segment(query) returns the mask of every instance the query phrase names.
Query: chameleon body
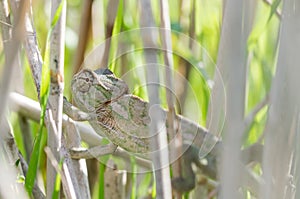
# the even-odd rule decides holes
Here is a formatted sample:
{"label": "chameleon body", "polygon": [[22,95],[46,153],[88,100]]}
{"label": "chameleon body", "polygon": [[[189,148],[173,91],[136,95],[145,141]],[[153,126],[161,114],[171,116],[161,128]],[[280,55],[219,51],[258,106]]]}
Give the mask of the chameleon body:
{"label": "chameleon body", "polygon": [[[108,69],[99,69],[95,71],[85,69],[73,76],[71,87],[74,101],[79,109],[91,115],[95,116],[89,122],[96,132],[103,136],[108,138],[111,142],[132,153],[150,153],[150,138],[148,134],[151,120],[149,116],[149,104],[145,101],[138,97],[128,93],[128,86],[124,81],[118,78]],[[215,136],[211,135],[207,130],[196,123],[177,114],[176,119],[176,132],[180,132],[183,138],[183,142],[186,150],[191,152],[188,157],[182,157],[186,160],[183,166],[189,172],[185,175],[189,177],[189,183],[185,188],[182,184],[185,179],[181,178],[175,179],[172,184],[175,188],[183,191],[187,191],[193,188],[195,181],[193,173],[191,170],[191,162],[197,163],[199,158],[198,153],[205,139],[218,140]],[[167,111],[160,109],[165,116]]]}

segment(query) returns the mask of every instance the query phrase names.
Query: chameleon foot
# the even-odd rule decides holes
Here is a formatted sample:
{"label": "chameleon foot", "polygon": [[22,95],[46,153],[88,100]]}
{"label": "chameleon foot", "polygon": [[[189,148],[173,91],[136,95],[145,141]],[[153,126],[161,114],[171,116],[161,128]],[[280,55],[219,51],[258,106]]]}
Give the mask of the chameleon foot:
{"label": "chameleon foot", "polygon": [[184,146],[184,147],[186,150],[182,157],[182,163],[181,161],[183,174],[179,177],[174,178],[172,181],[172,187],[179,192],[183,193],[184,192],[188,192],[195,188],[195,178],[196,180],[195,174],[192,167],[192,163],[196,164],[197,165],[199,164],[198,155],[199,149],[193,146],[185,145]]}
{"label": "chameleon foot", "polygon": [[172,187],[177,191],[182,193],[184,192],[188,192],[192,190],[193,188],[194,190],[195,184],[195,176],[190,176],[189,178],[177,177],[173,179],[172,180]]}

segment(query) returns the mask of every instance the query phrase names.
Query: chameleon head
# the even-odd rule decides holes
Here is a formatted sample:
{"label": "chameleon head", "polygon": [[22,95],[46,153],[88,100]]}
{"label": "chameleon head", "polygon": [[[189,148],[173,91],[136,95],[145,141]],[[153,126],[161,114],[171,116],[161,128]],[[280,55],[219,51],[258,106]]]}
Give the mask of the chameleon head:
{"label": "chameleon head", "polygon": [[81,109],[85,111],[92,112],[100,106],[106,103],[108,103],[116,99],[117,99],[123,95],[128,93],[128,88],[126,84],[122,79],[116,78],[110,70],[106,69],[99,69],[94,71],[87,69],[83,69],[73,77],[71,85],[72,95],[73,93],[73,98],[77,106]]}

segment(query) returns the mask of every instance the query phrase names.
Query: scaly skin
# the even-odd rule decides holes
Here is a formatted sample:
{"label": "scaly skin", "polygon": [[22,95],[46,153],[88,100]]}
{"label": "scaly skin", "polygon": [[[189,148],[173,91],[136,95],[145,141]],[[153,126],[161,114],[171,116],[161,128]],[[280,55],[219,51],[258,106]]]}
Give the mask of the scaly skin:
{"label": "scaly skin", "polygon": [[[124,81],[118,78],[108,69],[99,69],[95,71],[84,69],[74,76],[72,82],[71,87],[74,100],[79,109],[91,115],[95,115],[95,119],[89,121],[96,132],[106,137],[113,143],[130,152],[137,153],[150,153],[150,138],[148,137],[149,125],[151,121],[149,114],[149,104],[140,98],[134,95],[128,94],[128,87]],[[183,166],[186,170],[184,178],[175,179],[172,184],[177,190],[186,191],[190,190],[194,187],[195,179],[191,166],[191,162],[197,163],[200,149],[206,152],[203,148],[204,139],[211,140],[216,143],[217,138],[209,133],[206,129],[200,126],[196,123],[178,115],[176,119],[177,128],[175,130],[183,135],[184,149],[192,153],[188,153],[182,158],[186,161]],[[165,111],[161,109],[162,113],[166,115]],[[189,183],[185,183],[187,179]]]}

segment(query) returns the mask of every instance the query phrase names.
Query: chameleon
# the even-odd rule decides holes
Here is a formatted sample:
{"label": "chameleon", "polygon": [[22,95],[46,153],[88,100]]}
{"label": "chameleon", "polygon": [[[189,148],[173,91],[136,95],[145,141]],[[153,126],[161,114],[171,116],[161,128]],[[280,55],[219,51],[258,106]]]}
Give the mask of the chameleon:
{"label": "chameleon", "polygon": [[[87,120],[97,133],[104,137],[106,137],[112,142],[112,153],[118,146],[129,152],[137,154],[146,154],[151,152],[150,146],[150,142],[153,138],[148,135],[151,119],[149,115],[150,108],[149,103],[138,97],[129,93],[129,89],[127,85],[122,79],[118,78],[108,69],[102,69],[94,70],[84,69],[73,76],[71,84],[71,90],[74,102],[78,109],[74,108],[65,98],[64,103],[64,112],[72,118],[74,118],[75,110],[78,112],[77,120]],[[172,179],[172,184],[173,188],[181,192],[186,192],[192,190],[195,185],[195,175],[193,172],[191,164],[199,165],[199,151],[208,152],[203,143],[207,140],[213,143],[217,143],[219,138],[209,133],[207,129],[188,119],[180,115],[176,115],[175,120],[176,132],[182,133],[183,143],[183,151],[185,151],[182,158],[183,176]],[[166,111],[160,107],[160,111],[166,116]]]}

